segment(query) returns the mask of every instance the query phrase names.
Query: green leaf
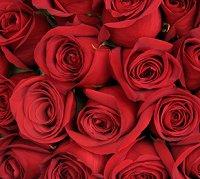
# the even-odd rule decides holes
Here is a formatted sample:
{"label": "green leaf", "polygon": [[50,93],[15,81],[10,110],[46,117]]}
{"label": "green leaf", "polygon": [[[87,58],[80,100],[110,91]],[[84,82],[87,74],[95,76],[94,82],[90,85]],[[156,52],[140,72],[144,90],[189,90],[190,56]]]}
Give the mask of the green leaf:
{"label": "green leaf", "polygon": [[115,43],[110,40],[106,40],[108,41],[104,41],[101,45],[106,46],[110,48],[115,48],[117,46],[114,44]]}
{"label": "green leaf", "polygon": [[167,33],[170,29],[170,24],[166,23],[163,23],[162,30],[163,33]]}

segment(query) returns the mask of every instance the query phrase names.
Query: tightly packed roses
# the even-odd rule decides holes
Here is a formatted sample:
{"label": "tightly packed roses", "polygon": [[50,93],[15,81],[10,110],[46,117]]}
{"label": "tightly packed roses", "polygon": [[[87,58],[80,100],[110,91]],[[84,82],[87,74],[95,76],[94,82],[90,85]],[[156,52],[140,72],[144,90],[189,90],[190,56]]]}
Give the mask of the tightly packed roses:
{"label": "tightly packed roses", "polygon": [[200,178],[200,0],[0,0],[0,179],[125,179],[195,179]]}

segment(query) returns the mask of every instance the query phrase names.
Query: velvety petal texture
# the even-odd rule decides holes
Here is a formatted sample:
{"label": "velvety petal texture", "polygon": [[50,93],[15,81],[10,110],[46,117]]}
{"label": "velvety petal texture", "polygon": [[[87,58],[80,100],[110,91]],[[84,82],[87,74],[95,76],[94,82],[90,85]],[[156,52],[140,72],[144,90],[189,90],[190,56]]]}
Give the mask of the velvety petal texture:
{"label": "velvety petal texture", "polygon": [[175,88],[164,89],[156,92],[143,103],[139,111],[140,119],[141,120],[144,118],[151,118],[151,131],[156,135],[165,140],[169,142],[177,142],[181,141],[185,139],[189,136],[195,135],[199,135],[199,127],[200,105],[200,99],[190,93],[190,92]]}
{"label": "velvety petal texture", "polygon": [[200,81],[199,83],[200,77],[200,34],[200,27],[190,31],[188,34],[179,40],[179,43],[176,44],[176,48],[178,49],[177,57],[181,63],[183,68],[185,79],[186,87],[190,90],[198,90],[200,87]]}
{"label": "velvety petal texture", "polygon": [[161,16],[159,6],[161,4],[161,0],[146,0],[142,1],[138,0],[104,0],[105,4],[103,15],[103,25],[101,29],[99,37],[100,41],[106,40],[110,38],[118,45],[128,47],[132,47],[137,39],[141,37],[156,37],[159,32],[160,32],[161,28]]}
{"label": "velvety petal texture", "polygon": [[1,51],[0,53],[0,68],[1,66],[0,70],[0,74],[4,76],[7,76],[9,72],[9,68],[10,64],[9,63],[6,59],[3,53]]}
{"label": "velvety petal texture", "polygon": [[15,86],[23,79],[25,79],[31,77],[35,75],[34,73],[27,72],[25,73],[21,73],[17,74],[13,77],[7,78],[1,75],[0,76],[0,135],[4,135],[14,133],[18,131],[18,127],[16,123],[15,119],[11,111],[10,106],[10,97],[12,96]]}
{"label": "velvety petal texture", "polygon": [[42,0],[44,1],[36,0],[32,0],[33,3],[37,8],[42,9],[47,9],[50,13],[56,17],[57,17],[57,21],[58,23],[63,22],[67,22],[71,20],[71,19],[76,20],[76,17],[78,21],[89,25],[98,26],[100,25],[100,21],[103,4],[101,0]]}
{"label": "velvety petal texture", "polygon": [[91,179],[102,178],[103,176],[103,169],[107,159],[105,157],[91,153],[78,146],[78,145],[73,142],[67,142],[67,143],[60,146],[53,154],[53,155],[46,160],[42,167],[44,172],[41,176],[40,179],[57,179],[61,178],[86,179]]}
{"label": "velvety petal texture", "polygon": [[[105,169],[104,174],[105,179],[126,178],[124,179],[133,178],[152,178],[165,179],[169,178],[170,174],[171,173],[167,171],[166,167],[159,156],[156,152],[154,145],[149,141],[145,139],[141,140],[140,140],[136,143],[135,143],[127,149],[119,152],[112,156],[111,158],[106,165]],[[169,161],[171,159],[170,155],[169,157]],[[173,165],[173,163],[170,164]]]}
{"label": "velvety petal texture", "polygon": [[109,49],[103,46],[98,47],[99,45],[97,40],[98,30],[93,27],[85,25],[76,25],[74,26],[58,27],[51,30],[44,36],[38,44],[35,50],[35,58],[38,65],[45,74],[59,85],[61,90],[64,91],[68,90],[74,87],[92,87],[104,84],[109,80],[111,75],[109,65]]}
{"label": "velvety petal texture", "polygon": [[87,104],[85,106],[79,113],[77,117],[72,119],[67,126],[66,129],[70,137],[85,149],[98,154],[105,154],[114,153],[124,148],[134,141],[139,136],[146,126],[146,119],[138,121],[137,116],[138,104],[130,101],[125,95],[121,88],[117,86],[113,87],[109,87],[103,88],[98,91],[87,89],[85,90],[85,94],[88,98]]}
{"label": "velvety petal texture", "polygon": [[2,134],[9,133],[15,131],[16,131],[17,127],[16,123],[10,109],[10,105],[9,100],[13,92],[14,86],[15,86],[13,82],[12,81],[8,79],[3,76],[0,76],[0,133]]}
{"label": "velvety petal texture", "polygon": [[171,55],[172,49],[173,48],[172,44],[166,42],[150,38],[140,38],[136,43],[132,49],[120,48],[118,47],[112,50],[110,54],[110,62],[114,75],[114,76],[121,86],[128,97],[133,101],[144,100],[155,91],[165,87],[174,86],[174,82],[179,79],[182,80],[182,71],[181,66],[178,60]]}
{"label": "velvety petal texture", "polygon": [[65,95],[60,94],[52,82],[47,80],[43,75],[39,77],[34,77],[23,80],[17,85],[10,100],[11,109],[16,120],[20,130],[20,134],[24,137],[32,140],[39,143],[48,144],[52,144],[60,141],[68,135],[63,130],[67,123],[74,113],[75,100],[72,92],[70,92]]}
{"label": "velvety petal texture", "polygon": [[17,179],[28,178],[38,178],[41,174],[40,166],[41,164],[50,153],[47,149],[43,148],[42,148],[38,145],[35,144],[30,141],[22,139],[15,135],[12,135],[5,138],[1,139],[0,140],[0,171],[1,177],[8,179],[19,178]]}
{"label": "velvety petal texture", "polygon": [[174,177],[177,173],[178,172],[182,172],[180,173],[184,176],[183,177],[188,179],[191,178],[199,178],[200,176],[200,156],[199,158],[200,150],[200,139],[198,135],[191,137],[181,143],[175,144],[172,147],[172,153],[175,159],[175,168],[178,168],[179,170],[179,171],[174,169],[173,172]]}
{"label": "velvety petal texture", "polygon": [[49,28],[47,23],[44,17],[37,13],[29,6],[20,0],[2,0],[0,3],[0,46],[3,53],[8,61],[19,67],[24,68],[32,68],[35,64],[33,56],[33,50],[41,37],[46,33]]}
{"label": "velvety petal texture", "polygon": [[166,40],[169,40],[177,36],[181,36],[186,35],[189,31],[191,29],[197,27],[197,25],[196,21],[199,21],[199,15],[200,13],[199,8],[200,4],[199,0],[163,0],[162,4],[161,6],[164,13],[165,19],[166,17],[166,22],[169,23],[170,27],[169,31],[166,36]]}
{"label": "velvety petal texture", "polygon": [[0,179],[200,179],[200,0],[0,0]]}

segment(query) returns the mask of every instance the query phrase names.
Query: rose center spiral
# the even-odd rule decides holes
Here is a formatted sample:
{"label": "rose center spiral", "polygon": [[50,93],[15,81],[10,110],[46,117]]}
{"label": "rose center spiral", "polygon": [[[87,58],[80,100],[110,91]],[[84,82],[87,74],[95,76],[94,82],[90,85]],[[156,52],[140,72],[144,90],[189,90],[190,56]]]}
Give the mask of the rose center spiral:
{"label": "rose center spiral", "polygon": [[59,48],[56,56],[57,56],[58,67],[57,65],[56,68],[64,75],[63,77],[69,80],[79,76],[79,73],[81,69],[83,64],[82,59],[83,61],[83,56],[82,52],[76,43],[72,41],[71,42],[69,38],[67,41],[67,42],[60,47]]}
{"label": "rose center spiral", "polygon": [[4,162],[5,166],[5,170],[6,172],[9,176],[10,177],[15,178],[19,178],[23,177],[23,171],[20,165],[16,160],[16,159],[10,156],[5,156],[5,162],[4,160],[5,164]]}
{"label": "rose center spiral", "polygon": [[[18,15],[16,13],[12,12],[10,12],[3,14],[0,18],[0,31],[3,35],[7,36],[5,35],[9,35],[8,33],[10,33],[14,32],[18,30],[19,30],[20,26],[19,25]],[[9,34],[11,35],[13,34]]]}
{"label": "rose center spiral", "polygon": [[56,176],[59,176],[61,178],[87,178],[86,174],[87,176],[88,169],[84,164],[79,161],[73,156],[69,154],[61,154],[57,156],[51,161],[51,165],[54,165],[54,169],[53,167],[52,171],[47,171],[49,172]]}
{"label": "rose center spiral", "polygon": [[120,117],[117,111],[111,109],[107,107],[99,105],[99,109],[98,107],[92,107],[88,106],[84,109],[81,112],[78,117],[77,124],[80,132],[84,133],[95,139],[103,140],[107,140],[112,138],[117,135],[118,132],[120,128]]}

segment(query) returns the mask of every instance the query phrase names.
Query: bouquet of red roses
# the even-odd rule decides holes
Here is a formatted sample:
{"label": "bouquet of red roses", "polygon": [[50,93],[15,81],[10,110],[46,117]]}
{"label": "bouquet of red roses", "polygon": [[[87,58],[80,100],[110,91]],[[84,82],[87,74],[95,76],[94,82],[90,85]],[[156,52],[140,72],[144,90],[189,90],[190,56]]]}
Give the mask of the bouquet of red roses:
{"label": "bouquet of red roses", "polygon": [[31,0],[0,0],[0,179],[132,179],[153,178],[151,179],[191,179],[200,178],[200,0]]}

